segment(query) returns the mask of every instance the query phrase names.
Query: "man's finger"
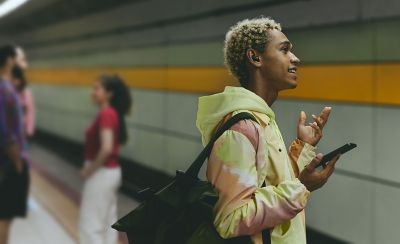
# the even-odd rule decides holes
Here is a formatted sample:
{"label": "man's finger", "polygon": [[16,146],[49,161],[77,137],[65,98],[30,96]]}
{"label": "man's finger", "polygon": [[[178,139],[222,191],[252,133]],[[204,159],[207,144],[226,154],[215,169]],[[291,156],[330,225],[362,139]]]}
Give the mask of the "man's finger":
{"label": "man's finger", "polygon": [[324,125],[323,122],[322,118],[321,117],[317,117],[317,116],[313,114],[312,116],[314,121],[315,122],[316,122],[318,126],[322,129]]}
{"label": "man's finger", "polygon": [[301,111],[299,119],[299,125],[304,125],[306,121],[307,117],[306,118],[306,113],[303,111]]}
{"label": "man's finger", "polygon": [[331,107],[325,107],[321,112],[319,117],[323,120],[321,122],[324,126],[328,120],[330,114],[332,109]]}
{"label": "man's finger", "polygon": [[314,122],[315,123],[309,123],[310,126],[314,129],[316,134],[321,135],[322,133],[322,131],[320,127]]}
{"label": "man's finger", "polygon": [[340,157],[340,155],[338,155],[334,157],[327,165],[323,171],[323,174],[324,172],[326,178],[329,178],[332,174],[334,171],[336,163]]}
{"label": "man's finger", "polygon": [[306,169],[310,171],[310,172],[314,171],[316,167],[317,167],[321,160],[323,156],[320,152],[319,154],[316,155],[316,157],[314,157],[314,159],[307,165]]}

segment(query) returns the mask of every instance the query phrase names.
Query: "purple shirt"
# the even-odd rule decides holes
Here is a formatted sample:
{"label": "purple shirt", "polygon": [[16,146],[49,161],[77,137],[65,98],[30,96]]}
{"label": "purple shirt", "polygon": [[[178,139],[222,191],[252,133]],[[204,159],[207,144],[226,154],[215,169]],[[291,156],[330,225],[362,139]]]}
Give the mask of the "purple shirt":
{"label": "purple shirt", "polygon": [[18,95],[13,85],[8,80],[0,79],[0,150],[4,149],[5,145],[12,143],[16,143],[20,146],[21,150],[21,157],[26,158],[26,142],[24,134],[23,123],[22,110],[19,99]]}

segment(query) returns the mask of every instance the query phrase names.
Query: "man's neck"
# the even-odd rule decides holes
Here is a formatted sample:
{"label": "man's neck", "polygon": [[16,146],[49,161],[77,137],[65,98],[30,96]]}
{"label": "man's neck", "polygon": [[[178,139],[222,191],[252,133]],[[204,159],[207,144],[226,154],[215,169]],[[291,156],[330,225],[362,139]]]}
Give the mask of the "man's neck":
{"label": "man's neck", "polygon": [[270,86],[268,82],[261,79],[250,79],[249,81],[249,85],[248,89],[259,96],[271,107],[278,97],[278,91],[271,86]]}
{"label": "man's neck", "polygon": [[0,70],[0,77],[4,80],[10,80],[11,75],[9,74],[10,73],[3,70]]}

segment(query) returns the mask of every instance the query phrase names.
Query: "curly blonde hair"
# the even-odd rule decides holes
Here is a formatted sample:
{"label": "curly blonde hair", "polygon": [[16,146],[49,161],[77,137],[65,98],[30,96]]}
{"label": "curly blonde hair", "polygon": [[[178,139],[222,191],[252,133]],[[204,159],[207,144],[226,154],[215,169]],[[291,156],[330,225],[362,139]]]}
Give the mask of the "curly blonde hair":
{"label": "curly blonde hair", "polygon": [[265,17],[261,16],[261,17],[250,19],[246,19],[239,22],[230,28],[226,35],[224,49],[224,61],[231,74],[238,79],[242,86],[247,87],[249,75],[247,68],[246,54],[247,50],[251,48],[260,52],[264,52],[267,44],[269,41],[269,37],[268,30],[272,30],[275,29],[281,31],[281,25],[269,17]]}

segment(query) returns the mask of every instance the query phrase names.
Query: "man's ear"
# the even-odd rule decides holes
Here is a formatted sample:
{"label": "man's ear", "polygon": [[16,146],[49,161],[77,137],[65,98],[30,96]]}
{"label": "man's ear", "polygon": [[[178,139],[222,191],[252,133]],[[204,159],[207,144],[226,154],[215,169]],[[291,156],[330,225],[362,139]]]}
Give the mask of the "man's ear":
{"label": "man's ear", "polygon": [[257,51],[253,49],[248,49],[246,52],[246,57],[250,64],[256,67],[261,67],[261,63],[262,59],[261,55],[259,55]]}
{"label": "man's ear", "polygon": [[6,61],[6,64],[12,66],[13,66],[17,63],[16,62],[15,58],[11,57],[8,57]]}

